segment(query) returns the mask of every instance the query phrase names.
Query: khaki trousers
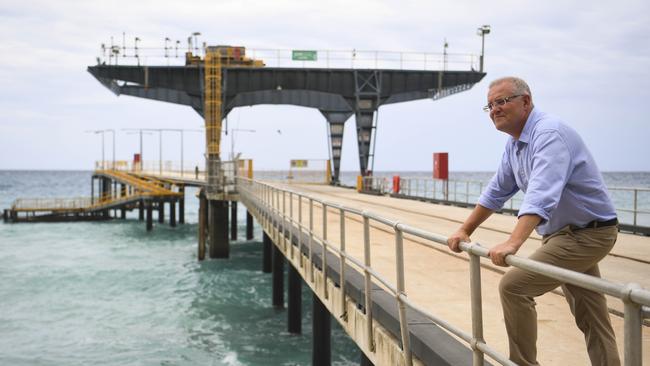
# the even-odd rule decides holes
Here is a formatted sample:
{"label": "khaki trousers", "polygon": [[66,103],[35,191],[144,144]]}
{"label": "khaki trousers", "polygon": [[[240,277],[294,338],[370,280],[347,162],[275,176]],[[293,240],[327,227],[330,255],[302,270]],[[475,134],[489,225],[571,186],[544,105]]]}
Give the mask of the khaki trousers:
{"label": "khaki trousers", "polygon": [[[584,334],[588,352],[592,365],[620,365],[614,332],[612,328],[604,295],[558,281],[548,277],[513,268],[503,276],[499,287],[506,328],[509,340],[510,360],[520,365],[538,365],[536,344],[537,338],[537,316],[534,298],[561,286],[578,327]],[[553,234],[544,237],[541,247],[531,255],[530,259],[595,276],[600,277],[598,262],[609,253],[616,240],[618,231],[616,226],[575,230],[567,226]]]}

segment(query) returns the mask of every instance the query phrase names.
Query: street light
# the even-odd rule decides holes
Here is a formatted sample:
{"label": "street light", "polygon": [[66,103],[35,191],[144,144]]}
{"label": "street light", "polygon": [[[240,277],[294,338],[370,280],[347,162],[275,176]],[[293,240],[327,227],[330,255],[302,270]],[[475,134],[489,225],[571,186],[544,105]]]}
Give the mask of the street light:
{"label": "street light", "polygon": [[482,40],[482,46],[480,58],[480,72],[483,72],[484,60],[484,43],[485,35],[490,33],[491,29],[490,25],[483,25],[477,29],[477,35],[481,36]]}
{"label": "street light", "polygon": [[112,133],[112,164],[113,170],[115,167],[115,130],[113,129],[106,129],[102,130],[90,130],[84,131],[88,133],[101,134],[102,136],[102,169],[106,168],[105,167],[104,140],[104,135],[107,131]]}

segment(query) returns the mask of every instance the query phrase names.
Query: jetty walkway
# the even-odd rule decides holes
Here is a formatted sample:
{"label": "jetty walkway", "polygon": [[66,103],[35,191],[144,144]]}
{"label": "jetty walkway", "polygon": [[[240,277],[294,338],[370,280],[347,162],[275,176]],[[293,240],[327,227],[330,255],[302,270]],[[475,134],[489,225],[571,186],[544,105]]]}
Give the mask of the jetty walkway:
{"label": "jetty walkway", "polygon": [[[498,292],[498,282],[506,269],[494,266],[487,260],[479,261],[475,254],[485,255],[489,247],[505,240],[517,220],[513,216],[495,215],[473,234],[474,244],[464,247],[474,255],[452,253],[446,248],[444,234],[453,232],[468,213],[468,209],[376,195],[366,195],[340,187],[247,181],[239,186],[241,199],[259,221],[275,247],[290,263],[372,362],[379,365],[409,364],[409,357],[425,364],[482,364],[482,351],[491,356],[492,360],[507,365],[507,341]],[[650,289],[650,237],[621,233],[613,252],[601,262],[602,282],[573,273],[583,286],[606,293],[621,355],[625,355],[625,364],[650,364],[650,333],[642,318],[649,317],[650,291],[632,289],[638,286]],[[584,338],[576,326],[560,290],[537,298],[539,333],[539,362],[549,365],[589,365]],[[541,244],[541,239],[534,234],[510,262],[534,270],[540,270],[523,259]],[[372,311],[382,315],[379,320],[373,318],[365,304],[373,302]],[[646,306],[633,310],[631,303],[638,300]],[[571,277],[559,270],[556,275],[571,282]],[[352,278],[350,283],[340,278]]]}

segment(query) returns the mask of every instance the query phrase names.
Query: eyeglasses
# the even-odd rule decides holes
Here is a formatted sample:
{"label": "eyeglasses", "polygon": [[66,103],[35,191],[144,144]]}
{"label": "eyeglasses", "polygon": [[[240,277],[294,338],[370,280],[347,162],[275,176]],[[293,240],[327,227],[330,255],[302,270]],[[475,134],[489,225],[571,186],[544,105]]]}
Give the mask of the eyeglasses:
{"label": "eyeglasses", "polygon": [[483,107],[484,112],[489,112],[493,110],[494,108],[498,106],[502,106],[511,101],[512,99],[523,96],[524,95],[515,95],[504,98],[501,98],[494,101],[490,103]]}

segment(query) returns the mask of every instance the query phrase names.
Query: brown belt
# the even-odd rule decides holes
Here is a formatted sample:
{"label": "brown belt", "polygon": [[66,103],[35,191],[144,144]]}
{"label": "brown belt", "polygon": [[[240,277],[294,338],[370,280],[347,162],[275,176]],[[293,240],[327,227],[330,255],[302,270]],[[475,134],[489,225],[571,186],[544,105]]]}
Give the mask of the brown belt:
{"label": "brown belt", "polygon": [[599,221],[595,220],[588,223],[584,226],[582,226],[570,225],[571,230],[575,231],[590,228],[596,228],[614,226],[618,225],[618,221],[617,218],[615,218],[610,220],[604,221]]}

